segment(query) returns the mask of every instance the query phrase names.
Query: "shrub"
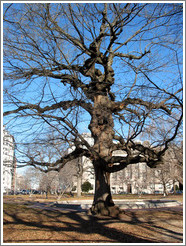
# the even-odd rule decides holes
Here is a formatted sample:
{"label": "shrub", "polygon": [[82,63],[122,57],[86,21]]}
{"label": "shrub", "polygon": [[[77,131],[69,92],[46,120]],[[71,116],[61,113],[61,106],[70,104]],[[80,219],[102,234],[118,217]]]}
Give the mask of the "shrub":
{"label": "shrub", "polygon": [[88,181],[87,181],[83,183],[81,187],[83,192],[88,192],[88,191],[93,189],[93,188],[90,182]]}

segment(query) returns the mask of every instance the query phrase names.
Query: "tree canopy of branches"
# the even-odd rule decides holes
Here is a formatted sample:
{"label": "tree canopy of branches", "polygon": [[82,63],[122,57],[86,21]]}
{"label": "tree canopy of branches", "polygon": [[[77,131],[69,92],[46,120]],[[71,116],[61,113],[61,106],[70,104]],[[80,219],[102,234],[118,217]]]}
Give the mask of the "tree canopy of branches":
{"label": "tree canopy of branches", "polygon": [[[149,167],[153,167],[162,162],[162,157],[167,149],[170,142],[175,141],[178,133],[182,131],[182,110],[183,106],[182,93],[182,19],[183,3],[93,3],[4,3],[4,100],[6,125],[17,133],[17,142],[24,144],[21,151],[29,143],[42,144],[45,140],[46,133],[52,130],[58,138],[68,146],[73,143],[74,149],[57,159],[41,161],[27,152],[26,159],[21,158],[21,162],[34,166],[46,172],[53,170],[60,171],[66,163],[81,156],[85,156],[91,159],[95,170],[96,187],[92,211],[104,214],[112,214],[114,207],[110,190],[110,173],[121,170],[130,164],[145,162]],[[82,136],[86,124],[94,141],[92,146]],[[121,156],[112,155],[115,150],[121,150],[126,154]],[[151,142],[148,147],[136,140],[142,139]],[[166,125],[167,130],[162,134],[161,127]],[[157,129],[152,135],[152,129]]]}

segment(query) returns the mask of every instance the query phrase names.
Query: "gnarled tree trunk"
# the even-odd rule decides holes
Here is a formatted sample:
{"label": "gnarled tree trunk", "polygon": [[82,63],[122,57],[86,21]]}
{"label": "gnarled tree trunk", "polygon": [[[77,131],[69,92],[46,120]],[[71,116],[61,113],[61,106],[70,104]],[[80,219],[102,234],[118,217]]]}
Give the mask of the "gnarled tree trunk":
{"label": "gnarled tree trunk", "polygon": [[97,214],[113,216],[118,216],[119,210],[114,204],[111,193],[110,186],[110,174],[104,170],[105,162],[105,158],[112,154],[113,135],[114,135],[113,127],[114,125],[111,111],[109,105],[109,100],[107,96],[101,95],[95,96],[94,105],[94,109],[91,122],[88,128],[91,130],[94,141],[94,149],[99,155],[100,159],[93,161],[93,164],[95,172],[95,191],[93,204],[91,210],[92,214]]}
{"label": "gnarled tree trunk", "polygon": [[94,199],[93,204],[90,210],[92,214],[97,214],[114,217],[118,215],[120,211],[118,207],[116,206],[115,205],[112,199],[111,191],[110,186],[110,173],[104,171],[100,165],[97,165],[97,163],[94,163],[95,175],[95,188]]}

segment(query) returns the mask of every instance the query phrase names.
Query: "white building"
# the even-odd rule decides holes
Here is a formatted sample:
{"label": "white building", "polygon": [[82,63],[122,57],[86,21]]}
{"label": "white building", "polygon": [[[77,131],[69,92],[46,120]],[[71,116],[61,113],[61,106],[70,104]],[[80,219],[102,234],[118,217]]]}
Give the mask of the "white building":
{"label": "white building", "polygon": [[[163,180],[160,179],[159,170],[157,169],[152,169],[148,167],[145,163],[139,163],[135,164],[131,164],[121,171],[117,172],[111,174],[111,192],[114,194],[123,193],[127,193],[138,194],[145,193],[149,194],[157,192],[158,193],[163,193]],[[83,169],[81,184],[88,180],[92,184],[93,190],[89,192],[94,192],[95,182],[93,166],[90,160],[86,157],[82,157],[79,161]],[[174,185],[172,180],[168,177],[166,181],[166,189],[168,192],[172,190]],[[93,144],[93,140],[90,134],[84,132],[83,136],[88,143],[92,146]],[[115,151],[113,154],[116,156],[123,156],[126,154],[122,151]]]}
{"label": "white building", "polygon": [[[82,165],[83,169],[82,182],[83,183],[87,181],[90,182],[93,188],[93,190],[90,190],[90,193],[93,193],[95,189],[95,184],[94,169],[92,163],[89,158],[83,156],[80,161]],[[88,133],[84,133],[83,135],[82,133],[83,138],[88,142],[90,146],[93,146],[94,142],[93,138],[90,137],[92,136]]]}
{"label": "white building", "polygon": [[[124,169],[118,172],[114,173],[111,174],[111,189],[112,193],[123,193],[140,194],[144,193],[148,194],[157,193],[163,193],[164,189],[163,188],[163,184],[164,180],[161,179],[158,174],[159,170],[157,169],[152,169],[148,167],[145,163],[139,163],[135,164],[131,164],[129,165]],[[167,179],[165,184],[166,186],[166,191],[169,192],[173,189],[173,181],[171,178]]]}
{"label": "white building", "polygon": [[15,150],[15,144],[13,136],[8,133],[8,130],[7,132],[4,126],[3,127],[3,193],[6,193],[15,189],[15,175],[16,167]]}

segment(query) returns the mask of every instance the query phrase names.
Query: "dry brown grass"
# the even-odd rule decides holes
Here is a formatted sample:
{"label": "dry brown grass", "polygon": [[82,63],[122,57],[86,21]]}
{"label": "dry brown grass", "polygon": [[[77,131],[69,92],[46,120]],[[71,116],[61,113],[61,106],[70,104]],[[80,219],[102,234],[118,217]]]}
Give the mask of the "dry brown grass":
{"label": "dry brown grass", "polygon": [[180,207],[176,208],[143,210],[129,210],[124,213],[118,218],[97,217],[89,216],[84,212],[73,211],[50,207],[48,205],[38,208],[28,207],[36,202],[26,200],[27,201],[25,206],[25,200],[17,199],[17,203],[13,198],[9,199],[5,198],[4,209],[4,226],[3,235],[4,243],[182,243],[182,227],[183,213]]}

